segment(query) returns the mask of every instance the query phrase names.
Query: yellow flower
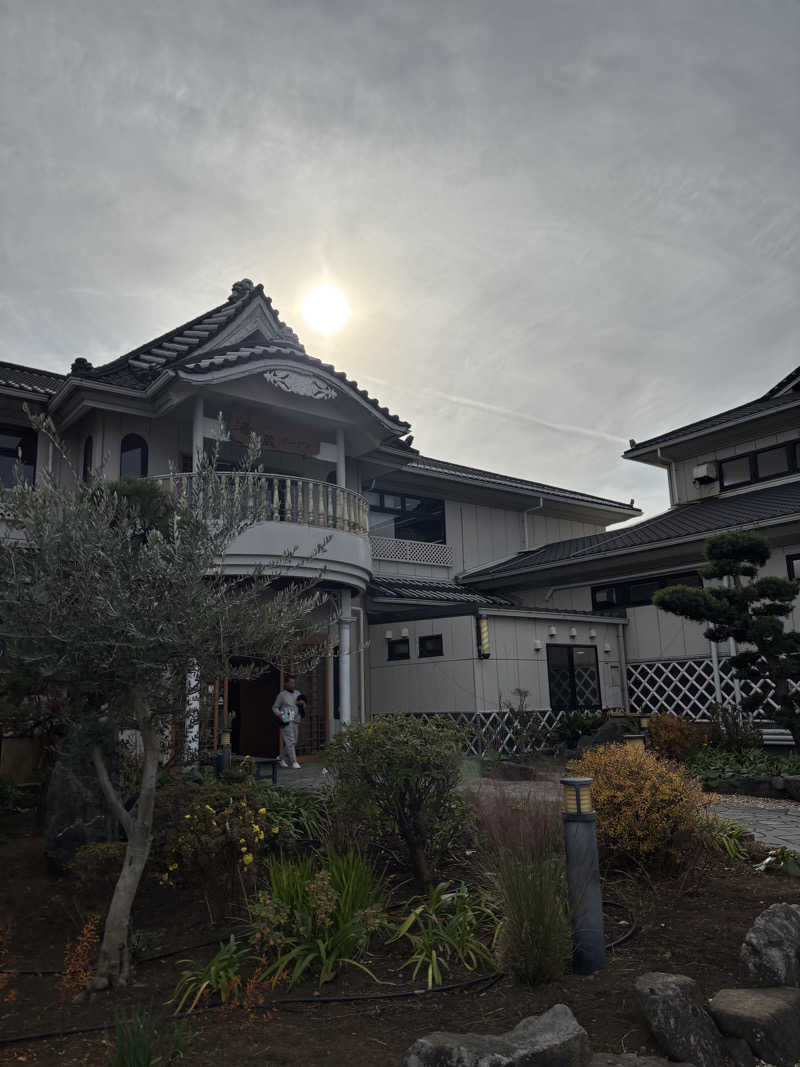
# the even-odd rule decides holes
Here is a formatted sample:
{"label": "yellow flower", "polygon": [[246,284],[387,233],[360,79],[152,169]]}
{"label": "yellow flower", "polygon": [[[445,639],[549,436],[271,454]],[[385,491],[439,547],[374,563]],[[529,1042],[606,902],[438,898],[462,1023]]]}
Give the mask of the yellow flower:
{"label": "yellow flower", "polygon": [[246,853],[247,851],[247,846],[245,845],[244,844],[241,848],[241,852]]}
{"label": "yellow flower", "polygon": [[207,804],[204,805],[204,806],[206,810],[210,811],[210,812],[214,813],[214,810],[211,806]]}
{"label": "yellow flower", "polygon": [[239,842],[240,844],[245,843],[245,839],[244,837],[240,837]]}
{"label": "yellow flower", "polygon": [[266,814],[266,809],[267,808],[263,807],[259,809],[258,810],[258,815],[262,815]]}
{"label": "yellow flower", "polygon": [[178,869],[178,863],[173,863],[168,866],[169,871],[174,871]]}
{"label": "yellow flower", "polygon": [[187,814],[183,817],[187,820],[191,819],[191,815],[189,814]]}
{"label": "yellow flower", "polygon": [[243,864],[246,866],[250,865],[253,861],[253,855],[247,851],[243,856],[242,859]]}
{"label": "yellow flower", "polygon": [[272,828],[272,832],[273,834],[277,834],[279,832],[279,828],[277,826],[273,826]]}

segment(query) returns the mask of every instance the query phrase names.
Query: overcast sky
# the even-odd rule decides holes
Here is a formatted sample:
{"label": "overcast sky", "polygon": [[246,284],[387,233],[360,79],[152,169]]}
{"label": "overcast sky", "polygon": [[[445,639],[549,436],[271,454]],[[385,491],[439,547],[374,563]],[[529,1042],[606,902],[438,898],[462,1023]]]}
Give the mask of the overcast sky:
{"label": "overcast sky", "polygon": [[[0,140],[2,248],[0,359],[64,371],[76,355],[104,362],[224,300],[238,277],[260,281],[311,353],[333,361],[414,426],[416,447],[433,456],[637,502],[650,514],[667,504],[663,473],[618,458],[629,437],[640,439],[755,397],[800,362],[800,8],[795,0],[246,0],[0,0]],[[339,286],[350,300],[353,317],[342,333],[325,340],[305,327],[298,307],[306,290],[325,279]]]}

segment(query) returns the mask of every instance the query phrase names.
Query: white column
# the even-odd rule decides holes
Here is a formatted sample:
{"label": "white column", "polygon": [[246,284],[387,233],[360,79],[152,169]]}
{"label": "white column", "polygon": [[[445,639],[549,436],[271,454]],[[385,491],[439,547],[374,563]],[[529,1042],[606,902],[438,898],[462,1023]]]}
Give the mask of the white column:
{"label": "white column", "polygon": [[203,398],[202,394],[195,397],[193,416],[193,436],[192,467],[195,472],[198,468],[198,461],[202,457],[204,449],[204,407]]}
{"label": "white column", "polygon": [[336,470],[336,475],[337,485],[343,488],[346,488],[346,461],[344,431],[340,428],[336,429],[336,447],[337,451]]}
{"label": "white column", "polygon": [[350,590],[342,590],[340,595],[339,638],[339,697],[340,725],[345,726],[351,723],[351,656],[350,651],[351,625],[353,620],[351,614],[351,602],[352,596]]}
{"label": "white column", "polygon": [[711,654],[712,670],[715,694],[715,700],[717,705],[721,706],[723,701],[722,694],[720,673],[718,644],[715,642],[710,642],[711,650]]}

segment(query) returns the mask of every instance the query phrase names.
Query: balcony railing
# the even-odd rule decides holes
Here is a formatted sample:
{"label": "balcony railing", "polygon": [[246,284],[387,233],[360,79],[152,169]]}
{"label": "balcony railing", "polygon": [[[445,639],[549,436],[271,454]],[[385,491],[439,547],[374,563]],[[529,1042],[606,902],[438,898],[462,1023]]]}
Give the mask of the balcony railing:
{"label": "balcony railing", "polygon": [[372,553],[374,560],[420,564],[434,566],[449,567],[453,566],[453,551],[450,545],[436,543],[412,541],[372,535],[371,539]]}
{"label": "balcony railing", "polygon": [[365,538],[368,534],[368,502],[358,493],[326,482],[275,474],[247,473],[218,473],[201,488],[195,486],[193,474],[174,474],[156,477],[182,501],[191,501],[199,514],[209,519],[231,510],[235,518],[253,523],[270,522],[287,522],[353,533]]}

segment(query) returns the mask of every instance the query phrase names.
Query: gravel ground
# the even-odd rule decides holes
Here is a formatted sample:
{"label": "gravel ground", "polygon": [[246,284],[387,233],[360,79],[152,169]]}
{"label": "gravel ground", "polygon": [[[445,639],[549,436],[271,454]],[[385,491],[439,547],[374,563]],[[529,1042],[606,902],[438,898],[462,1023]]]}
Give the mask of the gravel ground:
{"label": "gravel ground", "polygon": [[794,801],[788,798],[784,799],[755,797],[750,795],[728,794],[716,794],[720,804],[730,804],[740,807],[747,807],[788,811],[800,813],[800,802]]}

